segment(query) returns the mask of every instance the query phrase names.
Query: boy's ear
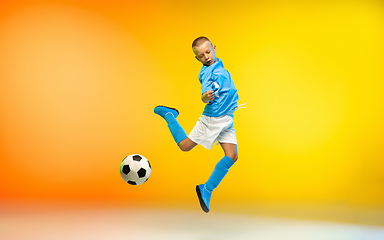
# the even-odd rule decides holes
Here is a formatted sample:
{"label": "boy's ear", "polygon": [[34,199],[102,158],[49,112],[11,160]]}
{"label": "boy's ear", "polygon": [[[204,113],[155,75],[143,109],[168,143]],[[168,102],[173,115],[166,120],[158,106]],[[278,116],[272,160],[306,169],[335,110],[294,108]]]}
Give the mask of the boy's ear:
{"label": "boy's ear", "polygon": [[214,45],[213,47],[215,54],[217,52],[216,47],[216,45]]}

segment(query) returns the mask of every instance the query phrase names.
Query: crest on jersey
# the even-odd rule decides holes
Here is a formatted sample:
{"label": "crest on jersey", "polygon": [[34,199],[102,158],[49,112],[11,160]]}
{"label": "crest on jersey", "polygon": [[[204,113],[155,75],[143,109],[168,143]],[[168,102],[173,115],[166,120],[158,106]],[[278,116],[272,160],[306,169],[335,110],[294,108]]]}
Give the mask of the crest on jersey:
{"label": "crest on jersey", "polygon": [[218,91],[220,87],[220,85],[215,82],[213,82],[212,89],[214,93],[214,96],[218,98],[219,96]]}

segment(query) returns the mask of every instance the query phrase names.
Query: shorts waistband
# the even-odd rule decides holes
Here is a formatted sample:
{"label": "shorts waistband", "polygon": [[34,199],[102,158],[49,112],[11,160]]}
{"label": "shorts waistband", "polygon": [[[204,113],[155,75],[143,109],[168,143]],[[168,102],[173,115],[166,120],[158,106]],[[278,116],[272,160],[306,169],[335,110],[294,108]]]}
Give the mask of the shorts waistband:
{"label": "shorts waistband", "polygon": [[201,115],[209,118],[218,118],[226,116],[230,116],[230,117],[234,118],[234,115],[229,113],[229,114],[222,115],[217,117],[208,116],[206,115]]}

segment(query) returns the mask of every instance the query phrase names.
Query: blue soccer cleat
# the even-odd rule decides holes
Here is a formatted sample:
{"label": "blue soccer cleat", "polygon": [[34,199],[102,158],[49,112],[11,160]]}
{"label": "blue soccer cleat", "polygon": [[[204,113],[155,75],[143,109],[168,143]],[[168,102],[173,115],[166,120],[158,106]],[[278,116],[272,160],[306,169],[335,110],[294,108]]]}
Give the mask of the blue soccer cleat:
{"label": "blue soccer cleat", "polygon": [[166,114],[171,113],[175,118],[179,115],[179,111],[177,109],[164,106],[157,106],[156,108],[155,106],[154,112],[164,118]]}
{"label": "blue soccer cleat", "polygon": [[205,184],[201,184],[196,186],[196,191],[200,202],[201,208],[202,208],[204,212],[208,213],[210,210],[209,205],[211,197],[211,192],[210,192],[205,188]]}

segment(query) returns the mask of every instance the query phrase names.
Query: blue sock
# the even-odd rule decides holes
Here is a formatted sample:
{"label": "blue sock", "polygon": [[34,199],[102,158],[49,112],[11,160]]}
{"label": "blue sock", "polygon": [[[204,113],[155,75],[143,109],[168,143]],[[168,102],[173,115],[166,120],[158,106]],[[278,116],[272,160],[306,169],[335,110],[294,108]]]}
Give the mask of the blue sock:
{"label": "blue sock", "polygon": [[208,180],[205,184],[207,190],[211,192],[217,187],[228,171],[230,167],[234,164],[234,162],[230,157],[226,156],[224,156],[216,165],[211,175]]}
{"label": "blue sock", "polygon": [[168,124],[168,127],[176,143],[179,144],[179,142],[188,137],[184,130],[181,126],[176,119],[173,114],[169,113],[170,114],[166,114],[164,118]]}

